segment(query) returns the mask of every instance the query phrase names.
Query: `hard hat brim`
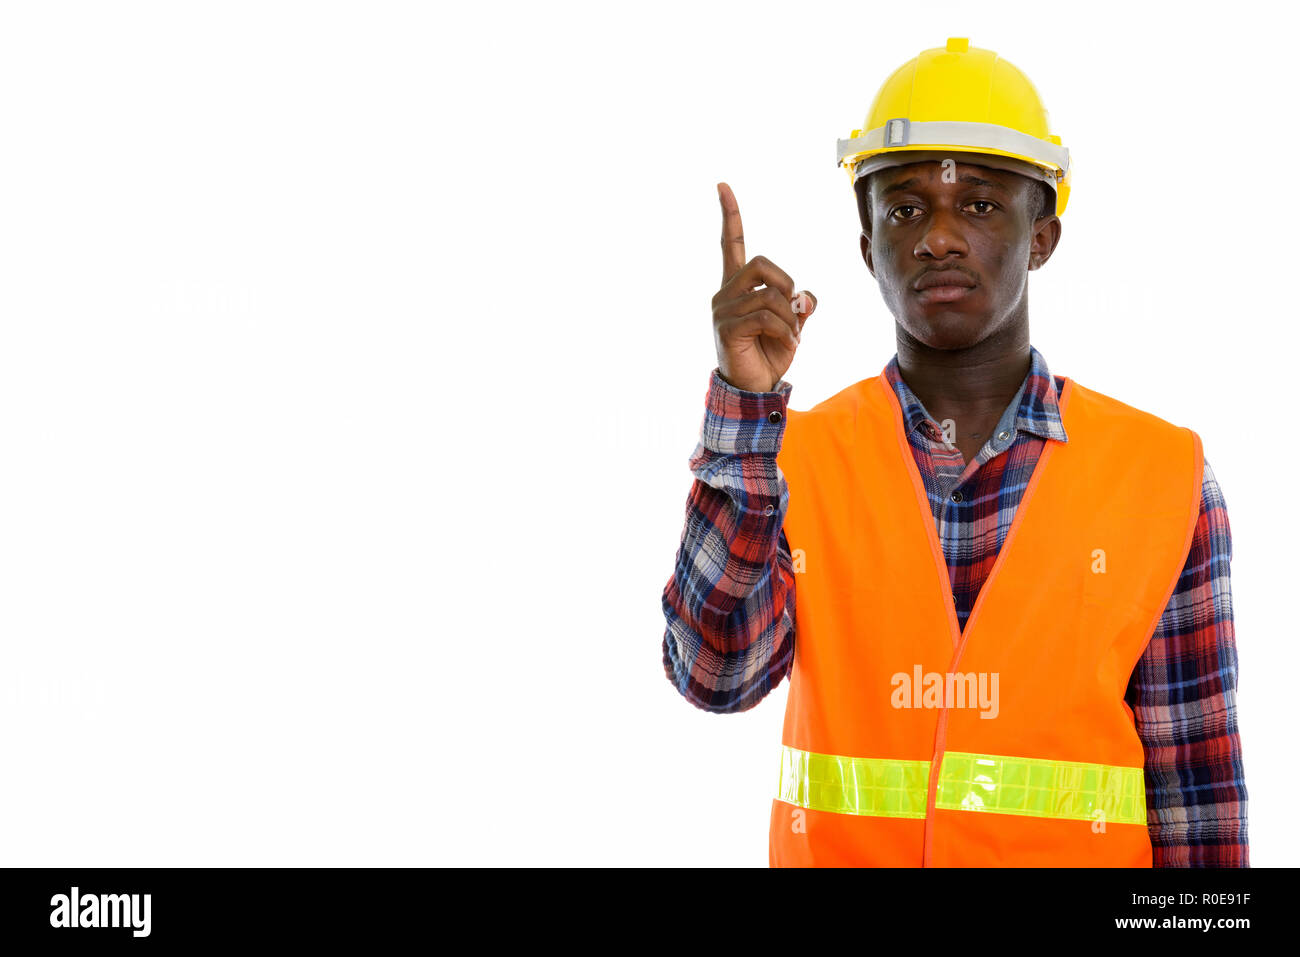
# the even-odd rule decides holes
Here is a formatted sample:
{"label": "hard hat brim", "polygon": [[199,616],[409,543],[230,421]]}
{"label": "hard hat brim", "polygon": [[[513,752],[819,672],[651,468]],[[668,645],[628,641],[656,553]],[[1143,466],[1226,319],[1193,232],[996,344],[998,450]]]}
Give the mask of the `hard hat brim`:
{"label": "hard hat brim", "polygon": [[938,150],[971,151],[1017,159],[1055,171],[1062,177],[1069,169],[1069,150],[1058,143],[1036,137],[1008,127],[995,124],[957,121],[912,122],[905,117],[897,117],[876,128],[849,139],[837,139],[837,164],[850,166],[871,156],[911,150]]}

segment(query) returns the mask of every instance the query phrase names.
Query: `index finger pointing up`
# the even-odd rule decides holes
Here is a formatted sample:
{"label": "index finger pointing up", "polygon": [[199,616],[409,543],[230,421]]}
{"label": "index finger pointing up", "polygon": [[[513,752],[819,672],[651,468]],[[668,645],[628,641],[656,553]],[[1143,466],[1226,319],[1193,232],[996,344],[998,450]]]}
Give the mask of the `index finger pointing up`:
{"label": "index finger pointing up", "polygon": [[737,201],[729,185],[724,182],[718,184],[718,192],[722,210],[722,233],[721,242],[723,261],[723,275],[722,280],[724,284],[746,264],[746,258],[742,223]]}

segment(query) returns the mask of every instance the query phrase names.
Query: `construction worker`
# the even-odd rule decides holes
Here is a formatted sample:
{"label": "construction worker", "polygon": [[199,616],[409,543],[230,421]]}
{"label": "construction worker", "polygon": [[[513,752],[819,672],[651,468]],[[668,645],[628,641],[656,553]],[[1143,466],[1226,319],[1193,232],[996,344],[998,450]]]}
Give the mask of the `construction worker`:
{"label": "construction worker", "polygon": [[723,276],[712,306],[718,365],[711,374],[680,551],[664,593],[664,672],[686,699],[705,711],[740,712],[757,705],[786,675],[791,678],[768,832],[772,866],[1248,866],[1247,807],[1235,707],[1237,668],[1230,593],[1230,532],[1225,505],[1197,434],[1054,373],[1029,339],[1028,274],[1047,263],[1059,243],[1071,179],[1071,163],[1029,78],[996,54],[955,37],[905,63],[884,81],[861,128],[837,144],[859,205],[862,256],[896,322],[897,352],[884,369],[805,411],[789,409],[788,370],[817,299],[768,258],[747,255],[737,198],[721,182]]}

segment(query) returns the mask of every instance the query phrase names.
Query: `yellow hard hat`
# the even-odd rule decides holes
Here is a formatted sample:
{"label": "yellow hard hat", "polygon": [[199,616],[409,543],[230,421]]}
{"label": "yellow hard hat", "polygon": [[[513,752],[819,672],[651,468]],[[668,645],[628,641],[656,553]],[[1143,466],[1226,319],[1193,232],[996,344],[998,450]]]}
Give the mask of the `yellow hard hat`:
{"label": "yellow hard hat", "polygon": [[837,140],[837,165],[845,166],[853,183],[879,168],[932,158],[935,153],[965,152],[983,154],[974,163],[1010,170],[1047,182],[1056,193],[1056,215],[1064,213],[1070,191],[1071,171],[1069,153],[1058,136],[1049,132],[1049,116],[1033,84],[1023,72],[991,50],[970,47],[968,38],[948,38],[946,47],[927,49],[894,71],[881,86],[867,113],[862,129],[854,130],[849,138]]}

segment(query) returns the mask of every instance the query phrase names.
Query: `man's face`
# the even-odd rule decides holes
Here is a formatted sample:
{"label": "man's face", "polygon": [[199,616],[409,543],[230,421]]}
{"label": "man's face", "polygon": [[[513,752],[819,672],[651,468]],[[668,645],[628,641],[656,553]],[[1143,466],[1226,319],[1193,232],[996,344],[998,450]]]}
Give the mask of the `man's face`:
{"label": "man's face", "polygon": [[[934,160],[881,169],[869,175],[867,198],[872,229],[862,237],[862,255],[895,319],[915,339],[931,348],[949,350],[971,347],[1027,313],[1027,272],[1047,261],[1059,240],[1061,224],[1055,214],[1036,219],[1042,195],[1038,182],[1013,172],[961,162],[946,165]],[[917,289],[937,281],[945,285]]]}

